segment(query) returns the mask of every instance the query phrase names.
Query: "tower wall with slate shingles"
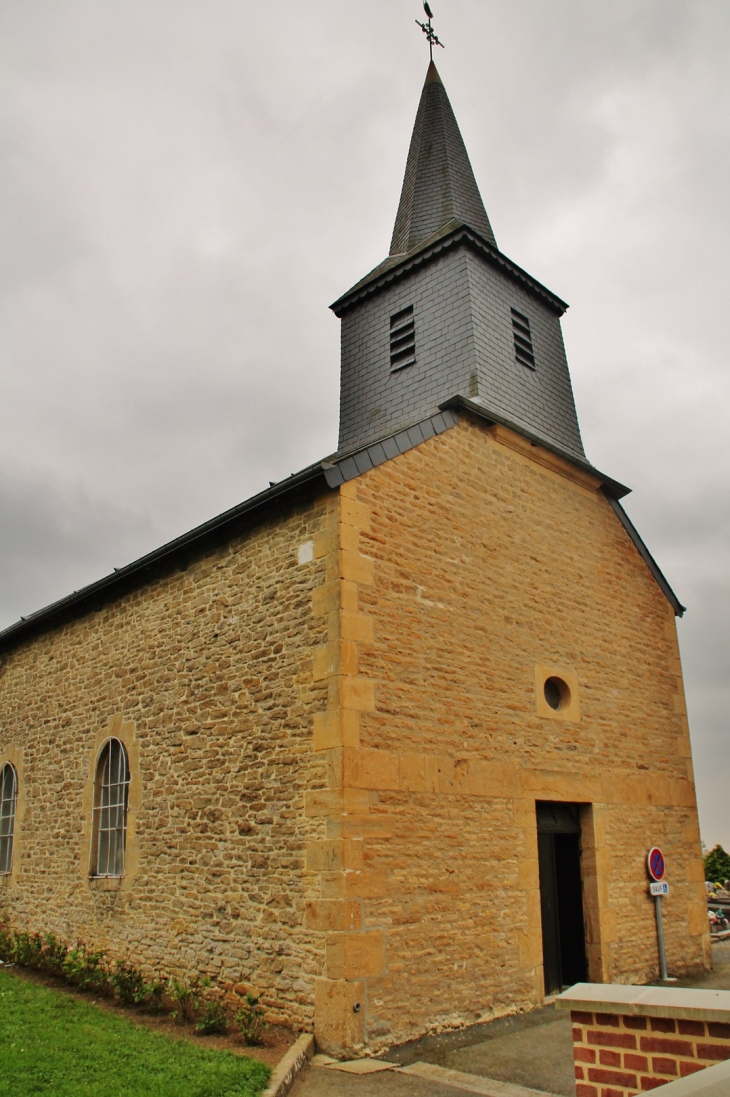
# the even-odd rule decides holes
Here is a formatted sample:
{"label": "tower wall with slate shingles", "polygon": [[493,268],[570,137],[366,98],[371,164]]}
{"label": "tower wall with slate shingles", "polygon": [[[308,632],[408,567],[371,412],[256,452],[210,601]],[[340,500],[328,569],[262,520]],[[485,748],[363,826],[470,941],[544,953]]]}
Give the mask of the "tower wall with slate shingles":
{"label": "tower wall with slate shingles", "polygon": [[[584,457],[559,319],[554,312],[512,280],[463,247],[452,250],[342,315],[342,359],[339,450],[348,450],[410,422],[429,415],[443,402],[457,394],[480,401],[484,406],[580,458]],[[414,308],[416,363],[392,373],[389,352],[390,317],[410,304]],[[515,360],[511,305],[530,318],[537,364],[534,372]]]}
{"label": "tower wall with slate shingles", "polygon": [[[346,450],[428,414],[449,396],[469,390],[469,378],[475,369],[475,352],[465,254],[453,252],[347,313],[342,320],[342,370],[339,450]],[[391,373],[389,345],[390,316],[409,305],[413,306],[416,331],[416,364]]]}
{"label": "tower wall with slate shingles", "polygon": [[[475,255],[467,252],[467,267],[479,385],[479,397],[486,407],[581,459],[585,459],[559,317],[538,299]],[[529,318],[536,363],[534,370],[520,364],[515,356],[511,311],[512,306]]]}

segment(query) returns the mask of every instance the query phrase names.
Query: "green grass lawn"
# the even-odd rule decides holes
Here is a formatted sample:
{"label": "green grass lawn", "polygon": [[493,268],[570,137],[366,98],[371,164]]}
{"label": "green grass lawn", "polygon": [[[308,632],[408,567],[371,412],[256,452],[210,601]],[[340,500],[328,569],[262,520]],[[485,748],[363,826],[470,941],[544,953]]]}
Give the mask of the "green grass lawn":
{"label": "green grass lawn", "polygon": [[132,1095],[148,1097],[256,1097],[267,1084],[270,1070],[261,1062],[226,1052],[205,1049],[185,1041],[170,1038],[63,993],[28,982],[0,969],[0,1096],[19,1097],[35,1094],[51,1094],[55,1097],[117,1097]]}

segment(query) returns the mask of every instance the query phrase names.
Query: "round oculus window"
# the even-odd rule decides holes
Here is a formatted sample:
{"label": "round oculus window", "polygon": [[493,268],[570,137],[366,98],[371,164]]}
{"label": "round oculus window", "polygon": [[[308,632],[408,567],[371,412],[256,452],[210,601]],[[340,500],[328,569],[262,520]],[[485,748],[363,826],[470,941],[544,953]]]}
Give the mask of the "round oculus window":
{"label": "round oculus window", "polygon": [[561,679],[557,677],[551,676],[544,682],[544,696],[547,703],[552,709],[556,711],[567,706],[570,701],[570,690],[566,683]]}

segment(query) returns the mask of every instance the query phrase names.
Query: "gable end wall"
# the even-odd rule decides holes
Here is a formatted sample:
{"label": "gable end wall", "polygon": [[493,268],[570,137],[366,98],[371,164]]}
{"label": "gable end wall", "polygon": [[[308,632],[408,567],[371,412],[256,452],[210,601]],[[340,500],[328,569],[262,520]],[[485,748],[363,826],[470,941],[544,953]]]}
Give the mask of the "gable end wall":
{"label": "gable end wall", "polygon": [[[353,714],[334,713],[314,747],[328,756],[328,802],[320,803],[342,872],[323,879],[322,902],[312,914],[326,935],[325,974],[317,983],[316,1034],[320,1045],[334,1053],[403,1041],[439,1025],[451,1027],[541,1004],[544,995],[535,803],[542,799],[581,803],[585,919],[590,980],[640,983],[657,977],[655,913],[647,891],[645,856],[651,843],[661,844],[673,869],[665,914],[669,967],[676,975],[709,966],[709,940],[690,747],[673,610],[594,479],[500,427],[489,427],[464,417],[457,426],[344,485],[352,520],[345,530],[352,581],[341,585],[359,627],[358,640],[340,645],[341,664],[331,661],[333,707],[337,709],[336,668],[346,663],[358,686]],[[545,667],[577,684],[578,702],[566,720],[540,704],[536,679]]]}

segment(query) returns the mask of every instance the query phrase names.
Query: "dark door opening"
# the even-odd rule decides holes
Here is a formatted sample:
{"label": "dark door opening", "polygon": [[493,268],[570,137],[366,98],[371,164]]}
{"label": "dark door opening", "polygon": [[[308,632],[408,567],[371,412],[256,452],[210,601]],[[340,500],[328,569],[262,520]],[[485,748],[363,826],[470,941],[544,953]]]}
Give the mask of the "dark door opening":
{"label": "dark door opening", "polygon": [[545,993],[549,995],[560,992],[564,987],[587,979],[587,973],[581,868],[580,823],[579,807],[575,804],[537,801],[537,816],[539,869],[541,903]]}

